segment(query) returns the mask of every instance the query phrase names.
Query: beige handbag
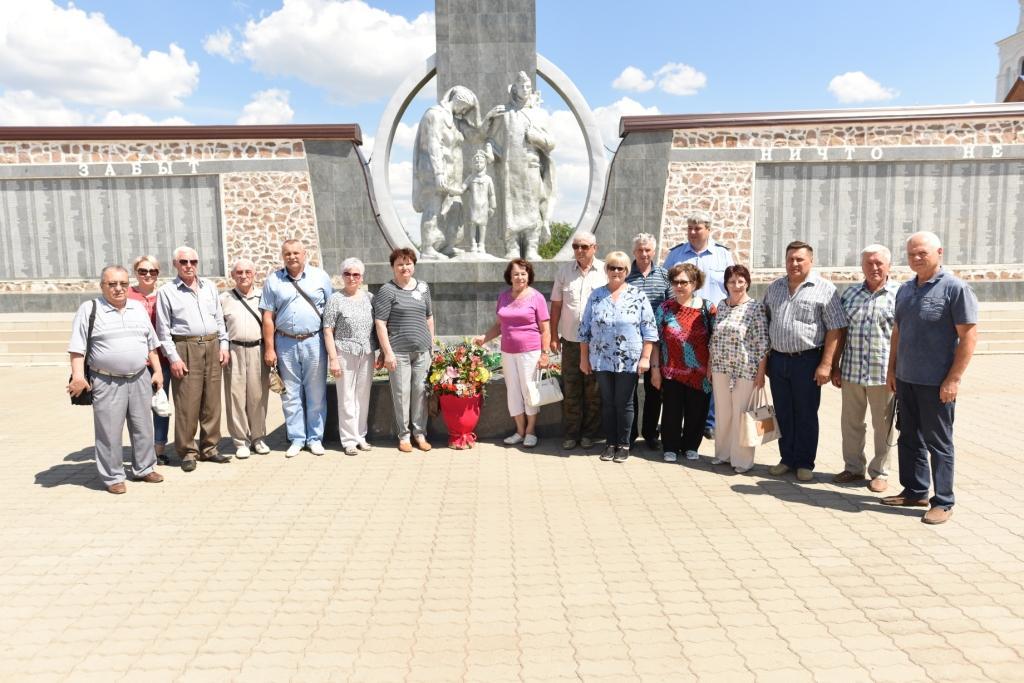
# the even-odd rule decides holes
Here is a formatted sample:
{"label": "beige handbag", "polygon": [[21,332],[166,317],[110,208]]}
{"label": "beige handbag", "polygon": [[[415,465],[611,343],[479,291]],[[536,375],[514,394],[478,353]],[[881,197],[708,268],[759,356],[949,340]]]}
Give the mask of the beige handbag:
{"label": "beige handbag", "polygon": [[746,447],[755,447],[779,439],[781,435],[773,406],[768,400],[766,390],[762,387],[752,392],[747,409],[740,417],[740,432],[739,437],[740,445]]}
{"label": "beige handbag", "polygon": [[557,378],[550,375],[547,369],[537,369],[533,379],[527,381],[527,402],[530,408],[536,408],[563,400],[563,395]]}
{"label": "beige handbag", "polygon": [[270,367],[269,378],[269,387],[271,391],[280,394],[286,393],[286,389],[282,378],[281,378],[276,366],[271,368]]}

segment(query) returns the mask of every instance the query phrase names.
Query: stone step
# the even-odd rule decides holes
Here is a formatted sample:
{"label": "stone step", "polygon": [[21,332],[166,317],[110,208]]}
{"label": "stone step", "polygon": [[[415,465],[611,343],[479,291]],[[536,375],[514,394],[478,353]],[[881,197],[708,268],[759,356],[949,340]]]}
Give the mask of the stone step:
{"label": "stone step", "polygon": [[0,367],[19,367],[42,366],[65,366],[70,368],[68,353],[65,351],[61,353],[0,353]]}
{"label": "stone step", "polygon": [[1017,354],[1024,353],[1024,337],[1010,340],[991,340],[984,338],[979,339],[974,353],[981,355],[1000,354]]}
{"label": "stone step", "polygon": [[24,341],[0,341],[0,354],[13,354],[26,353],[30,354],[41,353],[55,353],[66,352],[68,341],[67,335],[63,335],[61,339],[55,339]]}

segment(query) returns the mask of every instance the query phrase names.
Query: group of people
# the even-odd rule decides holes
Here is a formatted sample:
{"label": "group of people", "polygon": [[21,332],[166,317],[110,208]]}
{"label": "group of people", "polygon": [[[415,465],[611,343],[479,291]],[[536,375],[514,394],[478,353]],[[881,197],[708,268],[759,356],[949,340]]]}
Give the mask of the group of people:
{"label": "group of people", "polygon": [[[906,239],[908,262],[916,277],[899,286],[889,278],[891,252],[884,245],[868,245],[862,252],[863,281],[840,292],[814,271],[814,248],[797,240],[786,247],[786,274],[769,284],[761,302],[750,297],[751,272],[711,238],[711,217],[701,211],[688,217],[688,241],[670,250],[663,266],[655,263],[656,238],[643,232],[634,238],[632,256],[613,250],[600,260],[594,234],[578,231],[572,239],[573,259],[558,268],[548,303],[536,288],[533,264],[517,257],[508,263],[493,325],[472,341],[482,345],[500,336],[508,408],[516,429],[503,443],[535,447],[537,408],[527,386],[558,352],[562,362],[564,453],[605,440],[601,460],[624,462],[639,436],[668,462],[697,459],[703,438],[715,439],[713,464],[725,464],[742,474],[754,465],[754,448],[740,443],[741,418],[769,379],[779,429],[781,461],[768,470],[774,477],[793,471],[800,482],[812,480],[818,441],[820,388],[829,382],[842,390],[843,471],[832,479],[840,485],[868,480],[871,491],[886,491],[895,405],[899,405],[900,494],[881,499],[887,505],[930,507],[923,521],[942,524],[953,509],[953,406],[976,340],[977,300],[968,286],[942,268],[942,246],[935,234],[921,231]],[[336,379],[340,441],[346,455],[366,450],[370,388],[375,367],[388,369],[399,451],[427,450],[427,375],[432,356],[434,320],[429,286],[415,277],[416,251],[399,247],[389,257],[394,276],[373,295],[363,286],[364,264],[353,257],[342,262],[343,289],[335,291],[326,272],[307,263],[302,242],[288,239],[281,247],[283,267],[269,273],[261,289],[255,286],[255,264],[244,258],[231,265],[233,288],[220,294],[212,282],[198,276],[199,256],[185,245],[172,253],[177,277],[156,289],[161,264],[151,255],[134,261],[135,286],[126,268],[111,265],[101,272],[101,297],[80,307],[72,324],[70,395],[92,390],[97,468],[110,493],[126,492],[120,433],[127,419],[133,447],[132,475],[140,481],[160,482],[156,462],[167,463],[168,418],[150,412],[153,392],[169,384],[174,400],[175,450],[183,471],[194,471],[198,461],[229,462],[230,456],[219,453],[222,382],[227,400],[227,420],[237,459],[270,452],[265,440],[268,391],[279,373],[290,458],[304,449],[322,456],[328,372]],[[873,457],[867,461],[865,414],[870,407],[874,436]],[[929,456],[935,492],[929,500]],[[644,390],[642,409],[637,389],[642,379]]]}

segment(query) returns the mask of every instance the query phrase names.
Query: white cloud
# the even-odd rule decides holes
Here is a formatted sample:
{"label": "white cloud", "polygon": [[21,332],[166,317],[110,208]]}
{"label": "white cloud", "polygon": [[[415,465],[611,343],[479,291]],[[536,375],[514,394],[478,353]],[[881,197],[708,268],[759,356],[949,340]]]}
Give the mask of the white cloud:
{"label": "white cloud", "polygon": [[30,89],[40,97],[56,97],[93,106],[120,107],[174,108],[182,105],[182,99],[192,93],[198,83],[199,67],[195,62],[189,62],[181,48],[172,43],[165,52],[153,50],[146,53],[129,39],[117,33],[100,13],[88,13],[70,4],[66,7],[56,6],[52,0],[37,0],[30,2],[0,2],[0,49],[0,81],[12,89]]}
{"label": "white cloud", "polygon": [[289,104],[289,92],[281,89],[269,89],[254,93],[250,102],[245,105],[241,114],[236,123],[240,125],[262,125],[285,124],[292,122],[294,111]]}
{"label": "white cloud", "polygon": [[417,126],[410,125],[403,122],[399,122],[393,139],[392,145],[393,155],[396,148],[407,149],[411,150],[414,144]]}
{"label": "white cloud", "polygon": [[144,114],[132,112],[122,113],[117,110],[112,110],[107,112],[97,123],[100,125],[119,126],[152,126],[156,125],[165,126],[190,125],[192,123],[181,117],[170,117],[158,120],[155,120]]}
{"label": "white cloud", "polygon": [[434,51],[434,16],[426,12],[412,20],[372,7],[361,0],[286,0],[280,9],[258,19],[247,21],[240,51],[258,71],[266,74],[292,76],[326,90],[336,99],[347,104],[374,101],[388,96],[413,68]]}
{"label": "white cloud", "polygon": [[205,37],[203,44],[203,49],[209,54],[222,57],[231,62],[235,62],[239,61],[238,55],[233,43],[233,36],[230,30],[226,29],[222,29]]}
{"label": "white cloud", "polygon": [[83,114],[67,107],[56,97],[41,97],[29,90],[7,91],[0,97],[0,124],[15,126],[56,126],[81,125],[86,121]]}
{"label": "white cloud", "polygon": [[627,66],[621,73],[612,83],[612,87],[616,89],[634,92],[645,92],[652,89],[655,85],[654,81],[648,78],[644,71],[634,66]]}
{"label": "white cloud", "polygon": [[604,145],[612,150],[616,149],[619,143],[619,123],[622,116],[656,115],[661,113],[657,106],[647,107],[628,97],[623,97],[610,105],[599,107],[593,110],[602,134]]}
{"label": "white cloud", "polygon": [[854,71],[838,75],[832,78],[828,86],[828,90],[840,103],[857,103],[871,101],[882,101],[892,99],[900,94],[897,90],[883,86],[877,81],[871,78],[862,71]]}
{"label": "white cloud", "polygon": [[707,84],[707,78],[705,74],[686,64],[678,63],[667,63],[654,73],[654,77],[658,79],[658,85],[661,90],[669,94],[682,96],[693,95]]}

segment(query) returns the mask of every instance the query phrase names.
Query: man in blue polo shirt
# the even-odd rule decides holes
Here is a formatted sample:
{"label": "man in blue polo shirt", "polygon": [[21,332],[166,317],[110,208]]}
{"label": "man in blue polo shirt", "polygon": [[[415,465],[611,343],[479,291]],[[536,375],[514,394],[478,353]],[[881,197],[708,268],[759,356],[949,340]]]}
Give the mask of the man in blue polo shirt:
{"label": "man in blue polo shirt", "polygon": [[[942,247],[938,236],[931,232],[916,232],[908,238],[906,247],[909,265],[917,276],[901,286],[896,296],[894,325],[886,381],[897,397],[900,434],[898,442],[901,494],[882,499],[885,505],[930,507],[921,520],[928,524],[943,524],[952,515],[954,466],[953,425],[955,404],[961,379],[972,357],[976,342],[977,299],[968,285],[942,268]],[[928,500],[930,479],[934,479],[934,495]],[[931,459],[931,478],[929,474],[929,454]]]}
{"label": "man in blue polo shirt", "polygon": [[[702,211],[696,211],[687,216],[687,231],[688,241],[673,247],[666,256],[663,267],[666,271],[677,263],[693,263],[704,275],[704,285],[693,293],[715,305],[727,297],[724,279],[724,270],[735,263],[729,248],[710,239],[712,221],[709,213]],[[713,440],[715,422],[713,397],[708,412],[704,437]]]}

